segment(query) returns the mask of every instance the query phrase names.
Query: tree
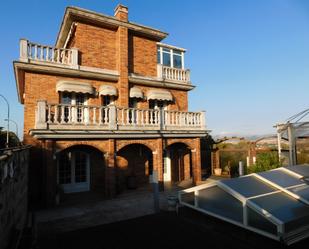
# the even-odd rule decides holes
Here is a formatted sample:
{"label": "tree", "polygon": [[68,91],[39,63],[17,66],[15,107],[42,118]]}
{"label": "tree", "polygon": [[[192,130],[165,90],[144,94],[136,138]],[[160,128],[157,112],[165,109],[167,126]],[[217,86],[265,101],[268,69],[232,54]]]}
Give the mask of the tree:
{"label": "tree", "polygon": [[[9,132],[9,147],[15,147],[20,145],[20,141],[18,137],[17,137],[15,133],[11,132]],[[2,130],[0,132],[0,149],[6,147],[6,142],[7,132]]]}

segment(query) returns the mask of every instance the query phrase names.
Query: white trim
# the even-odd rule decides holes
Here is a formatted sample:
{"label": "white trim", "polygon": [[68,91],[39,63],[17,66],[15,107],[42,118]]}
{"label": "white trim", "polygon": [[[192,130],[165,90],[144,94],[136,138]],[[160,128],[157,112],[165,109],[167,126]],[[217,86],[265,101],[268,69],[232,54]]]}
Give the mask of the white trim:
{"label": "white trim", "polygon": [[182,52],[186,52],[186,49],[179,47],[163,43],[159,42],[157,42],[157,44],[158,46],[167,48],[171,49],[180,50]]}
{"label": "white trim", "polygon": [[301,175],[285,167],[282,167],[278,169],[280,169],[280,170],[285,172],[295,177],[301,179],[299,178],[303,178],[303,175]]}
{"label": "white trim", "polygon": [[181,52],[182,64],[182,68],[184,71],[185,67],[184,56],[184,52]]}
{"label": "white trim", "polygon": [[217,186],[221,188],[224,191],[228,193],[237,199],[241,202],[244,203],[246,202],[246,198],[242,195],[231,188],[227,185],[220,181],[218,181],[217,184]]}

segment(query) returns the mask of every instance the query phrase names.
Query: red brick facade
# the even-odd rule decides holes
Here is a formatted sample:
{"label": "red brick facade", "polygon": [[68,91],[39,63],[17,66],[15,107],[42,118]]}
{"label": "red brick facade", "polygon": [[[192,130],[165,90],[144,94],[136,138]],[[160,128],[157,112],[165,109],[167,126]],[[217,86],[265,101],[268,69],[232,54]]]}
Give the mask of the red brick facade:
{"label": "red brick facade", "polygon": [[[145,178],[150,172],[150,167],[158,172],[160,182],[164,182],[164,172],[163,168],[165,151],[170,150],[171,155],[182,157],[183,173],[178,173],[182,180],[192,178],[196,182],[201,180],[200,137],[186,137],[186,132],[177,138],[171,136],[159,137],[122,138],[120,137],[83,139],[78,137],[74,138],[36,138],[29,133],[35,128],[37,101],[44,100],[48,103],[60,104],[60,96],[56,89],[56,85],[59,80],[65,80],[89,83],[97,90],[101,84],[115,86],[118,92],[118,96],[115,100],[115,105],[121,107],[128,107],[129,101],[129,89],[136,85],[129,82],[129,75],[134,74],[146,77],[157,77],[157,45],[158,39],[138,32],[125,25],[116,27],[100,25],[94,21],[79,19],[74,22],[75,26],[67,40],[67,48],[75,48],[79,50],[78,62],[81,67],[88,67],[106,70],[118,71],[119,75],[117,82],[113,81],[74,76],[67,76],[61,73],[54,73],[23,70],[24,88],[19,90],[23,92],[24,110],[24,143],[33,145],[33,164],[31,174],[38,174],[32,178],[33,198],[44,200],[48,205],[52,205],[55,200],[57,181],[57,169],[61,153],[78,148],[90,152],[90,190],[101,192],[107,197],[115,196],[115,194],[125,188],[121,179],[128,174],[131,161],[139,157],[140,161],[133,161],[140,166],[145,160],[145,169],[141,168],[136,169],[137,175],[145,171]],[[187,90],[171,88],[167,89],[173,97],[174,101],[169,103],[167,109],[178,111],[188,111],[188,99]],[[120,5],[116,10],[115,17],[123,23],[128,23],[128,17],[127,8]],[[98,106],[102,105],[102,97],[97,95],[89,96],[87,105]],[[138,108],[149,109],[149,100],[138,100]],[[158,88],[157,86],[137,85],[144,92]],[[174,145],[179,144],[178,152],[173,154]],[[37,189],[42,189],[41,194]],[[185,148],[183,153],[181,147]],[[136,152],[134,148],[138,148]]]}

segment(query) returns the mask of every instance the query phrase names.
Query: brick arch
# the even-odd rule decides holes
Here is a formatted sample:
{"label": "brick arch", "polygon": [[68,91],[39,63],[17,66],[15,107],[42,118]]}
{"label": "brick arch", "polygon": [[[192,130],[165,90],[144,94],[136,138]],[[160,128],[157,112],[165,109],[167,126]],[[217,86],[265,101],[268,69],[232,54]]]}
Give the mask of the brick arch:
{"label": "brick arch", "polygon": [[178,140],[168,140],[166,146],[169,147],[170,147],[176,144],[183,144],[185,145],[191,150],[195,149],[194,141],[190,141]]}
{"label": "brick arch", "polygon": [[70,148],[73,148],[77,146],[83,146],[94,149],[102,153],[105,153],[106,151],[95,143],[90,141],[81,141],[75,142],[77,141],[67,142],[67,141],[64,143],[57,143],[56,146],[56,152],[57,154],[62,152],[62,151],[66,150]]}
{"label": "brick arch", "polygon": [[136,144],[138,145],[142,145],[146,147],[153,152],[156,151],[156,148],[150,143],[146,141],[140,141],[134,140],[136,141],[124,141],[126,142],[122,141],[119,145],[118,143],[116,147],[117,148],[117,152],[118,152],[122,149],[127,146]]}

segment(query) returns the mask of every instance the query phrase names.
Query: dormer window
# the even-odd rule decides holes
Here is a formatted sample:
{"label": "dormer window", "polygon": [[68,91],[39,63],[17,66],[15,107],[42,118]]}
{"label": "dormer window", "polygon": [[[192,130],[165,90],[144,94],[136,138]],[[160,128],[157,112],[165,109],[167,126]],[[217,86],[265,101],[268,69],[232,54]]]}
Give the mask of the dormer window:
{"label": "dormer window", "polygon": [[158,64],[161,64],[168,67],[175,68],[184,69],[184,54],[185,50],[180,48],[178,48],[171,46],[159,43],[157,49],[157,60]]}

